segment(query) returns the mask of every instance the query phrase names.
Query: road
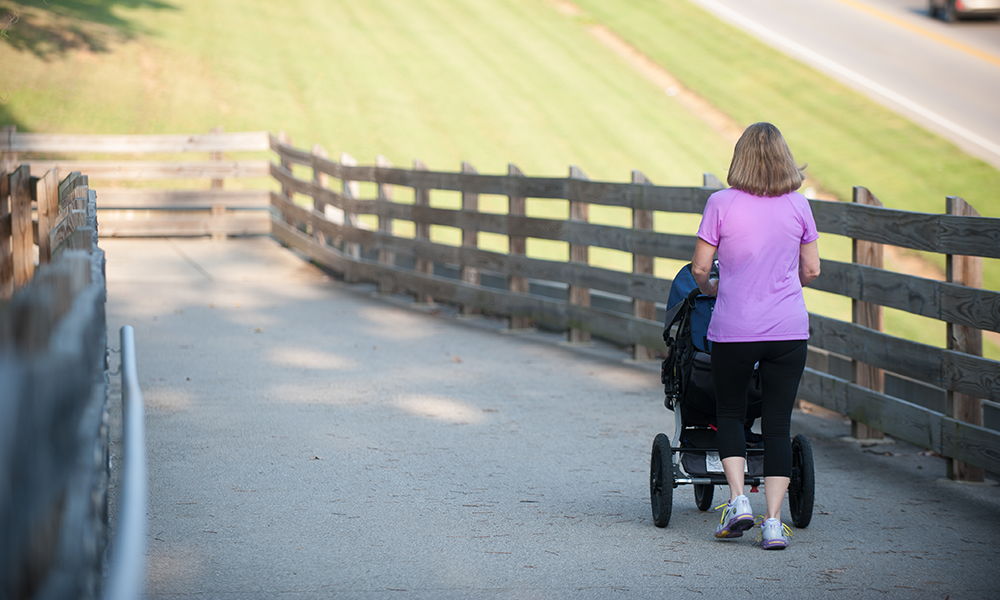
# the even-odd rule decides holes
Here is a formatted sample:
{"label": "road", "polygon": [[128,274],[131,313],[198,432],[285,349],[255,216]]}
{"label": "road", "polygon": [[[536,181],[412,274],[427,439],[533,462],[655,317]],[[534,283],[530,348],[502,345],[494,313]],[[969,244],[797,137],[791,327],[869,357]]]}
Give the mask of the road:
{"label": "road", "polygon": [[[135,327],[140,381],[146,401],[150,482],[147,598],[151,599],[228,598],[472,599],[735,598],[983,598],[995,597],[995,543],[1000,537],[1000,500],[995,486],[944,481],[944,462],[903,443],[864,449],[841,439],[850,429],[842,419],[795,413],[792,431],[810,436],[816,451],[817,497],[813,524],[795,532],[790,549],[775,553],[756,549],[750,537],[726,543],[711,537],[717,514],[697,511],[690,487],[678,488],[669,528],[653,527],[648,498],[648,453],[655,433],[672,430],[655,367],[625,364],[622,353],[596,346],[567,348],[556,335],[502,332],[495,320],[417,309],[404,300],[375,296],[368,287],[347,285],[330,279],[268,238],[217,242],[202,240],[101,240],[107,255],[109,340],[123,323]],[[750,494],[756,510],[763,510],[763,494]]]}
{"label": "road", "polygon": [[699,4],[777,48],[812,65],[954,142],[971,154],[1000,169],[1000,21],[981,21],[947,24],[928,17],[926,0],[738,0],[693,0]]}

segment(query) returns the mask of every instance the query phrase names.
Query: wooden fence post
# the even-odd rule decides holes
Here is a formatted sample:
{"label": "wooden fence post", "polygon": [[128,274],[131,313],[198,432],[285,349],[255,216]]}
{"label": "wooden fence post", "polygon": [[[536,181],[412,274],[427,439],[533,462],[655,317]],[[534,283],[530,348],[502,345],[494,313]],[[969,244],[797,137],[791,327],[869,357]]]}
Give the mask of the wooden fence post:
{"label": "wooden fence post", "polygon": [[[640,231],[653,231],[653,210],[632,208],[633,229]],[[650,320],[655,320],[655,305],[653,301],[632,299],[633,316]],[[654,275],[654,257],[642,255],[633,253],[633,274]],[[636,343],[633,347],[633,359],[639,361],[649,360],[655,357],[652,349]],[[636,184],[648,185],[652,183],[644,174],[637,170],[633,170],[631,174],[631,183]]]}
{"label": "wooden fence post", "polygon": [[[292,193],[289,187],[284,183],[280,183],[280,193],[286,200],[291,201]],[[279,160],[281,167],[291,172],[293,167],[292,164],[283,154],[279,153]],[[287,145],[291,145],[291,140],[285,131],[280,131],[277,135],[278,141],[282,144]]]}
{"label": "wooden fence post", "polygon": [[10,189],[10,174],[4,170],[0,172],[0,299],[10,298],[13,293],[13,259],[11,253],[11,227],[12,223]]}
{"label": "wooden fence post", "polygon": [[10,175],[11,219],[11,252],[13,260],[13,286],[15,290],[21,287],[30,281],[34,273],[34,239],[32,227],[32,207],[30,166],[22,165]]}
{"label": "wooden fence post", "polygon": [[[419,241],[430,242],[430,224],[422,221],[418,217],[415,221],[415,239]],[[415,207],[430,207],[430,191],[426,188],[414,186],[415,202]],[[414,270],[429,277],[434,275],[434,265],[432,260],[417,257]],[[430,295],[418,293],[415,299],[417,303],[434,304],[434,298]],[[424,162],[416,159],[412,162],[414,171],[428,171],[427,167]],[[419,209],[415,209],[415,213],[419,217]]]}
{"label": "wooden fence post", "polygon": [[[948,282],[981,289],[983,283],[983,263],[982,258],[974,256],[947,255],[946,272]],[[947,348],[972,355],[981,356],[983,351],[981,330],[966,326],[949,323],[947,325]],[[951,416],[959,420],[976,425],[983,425],[983,409],[981,399],[961,393],[950,391],[946,394]],[[985,480],[985,469],[949,457],[947,470],[949,478],[962,481],[981,482]],[[947,197],[946,202],[946,211],[948,215],[967,216],[981,216],[974,208],[960,197]]]}
{"label": "wooden fence post", "polygon": [[703,173],[703,187],[713,189],[720,190],[725,188],[725,184],[715,175],[711,173]]}
{"label": "wooden fence post", "polygon": [[[324,159],[328,157],[326,150],[321,145],[315,144],[311,150],[312,160],[312,182],[318,188],[326,189],[328,182],[328,176],[318,169],[317,159]],[[326,209],[330,206],[321,199],[317,189],[313,194],[313,211],[324,214],[325,217],[330,218]],[[324,232],[314,230],[312,234],[322,248],[327,246],[327,240]]]}
{"label": "wooden fence post", "polygon": [[[392,191],[388,184],[378,182],[376,185],[377,191],[378,231],[386,236],[392,236],[392,220],[388,215],[388,203],[391,202]],[[383,293],[394,293],[394,278],[387,273],[378,277],[378,292]],[[388,266],[395,266],[395,252],[380,247],[378,251],[378,262]],[[391,163],[383,155],[377,155],[376,160],[376,173],[383,167],[392,167]],[[376,180],[381,178],[376,174]]]}
{"label": "wooden fence post", "polygon": [[16,126],[12,125],[7,125],[2,128],[0,135],[6,138],[6,147],[11,149],[0,152],[0,173],[10,173],[16,169],[18,161],[18,153],[12,149],[16,135]]}
{"label": "wooden fence post", "polygon": [[[468,214],[478,213],[479,208],[479,194],[465,191],[466,185],[462,185],[463,189],[461,194],[462,204],[462,211]],[[478,249],[478,230],[474,225],[470,227],[462,227],[462,248]],[[461,270],[461,279],[465,284],[480,285],[480,274],[478,269],[463,264]],[[479,309],[473,306],[463,305],[461,309],[461,315],[470,315],[480,313]],[[476,169],[468,162],[462,161],[461,172],[465,174],[473,174],[477,173]]]}
{"label": "wooden fence post", "polygon": [[[587,223],[589,212],[589,203],[576,200],[578,194],[576,181],[585,181],[589,179],[582,170],[575,166],[570,166],[569,173],[568,191],[567,195],[570,202],[569,221]],[[569,285],[569,304],[586,307],[590,307],[590,289],[574,285]],[[571,263],[589,264],[589,249],[588,245],[570,244],[570,254],[569,258]],[[571,343],[582,343],[589,342],[591,338],[589,331],[579,327],[574,327],[575,319],[570,318],[570,327],[567,340]]]}
{"label": "wooden fence post", "polygon": [[[225,228],[226,222],[226,205],[218,201],[214,201],[210,208],[210,222],[211,240],[216,241],[226,240],[227,235]],[[212,179],[210,182],[210,190],[222,189],[224,185],[224,180],[220,179]],[[209,160],[216,161],[221,161],[223,158],[223,152],[209,152]],[[222,133],[222,126],[216,126],[210,130],[210,133]]]}
{"label": "wooden fence post", "polygon": [[[222,189],[224,186],[224,179],[212,179],[210,182],[210,189]],[[221,151],[209,152],[209,159],[215,161],[221,161],[223,158],[223,154]],[[209,131],[213,134],[218,134],[223,132],[223,128],[220,126],[216,126]]]}
{"label": "wooden fence post", "polygon": [[[508,217],[523,217],[526,212],[526,197],[512,194],[508,198]],[[509,255],[514,256],[526,256],[526,237],[522,235],[509,235],[508,239],[509,245]],[[511,292],[523,294],[529,293],[529,282],[527,278],[518,276],[508,276],[508,288]],[[521,329],[528,329],[532,327],[531,319],[523,316],[512,316],[509,320],[509,328],[514,330]],[[524,177],[523,173],[515,164],[508,164],[508,175],[512,177]],[[508,233],[513,229],[508,223]]]}
{"label": "wooden fence post", "polygon": [[37,242],[39,250],[39,265],[51,262],[51,242],[49,232],[58,215],[58,188],[59,184],[58,173],[56,169],[49,169],[38,182],[36,195],[38,222],[38,237]]}
{"label": "wooden fence post", "polygon": [[[360,194],[358,182],[344,177],[341,184],[341,192],[345,202],[344,221],[345,226],[358,229],[359,223],[353,209],[350,205],[359,198]],[[345,254],[354,261],[360,260],[361,255],[360,244],[353,242],[345,242],[344,247]],[[357,166],[357,160],[343,151],[339,160],[343,166],[350,167]],[[351,283],[357,281],[354,269],[349,269],[344,275],[345,281]]]}
{"label": "wooden fence post", "polygon": [[[852,317],[853,323],[879,331],[883,329],[883,311],[880,305],[852,299]],[[879,268],[883,268],[883,244],[862,240],[852,239],[852,259],[854,263]],[[884,391],[884,371],[853,359],[855,384],[880,392]],[[858,421],[851,420],[852,436],[856,439],[884,439],[884,433]],[[852,202],[881,207],[881,203],[868,189],[861,186],[854,186]]]}

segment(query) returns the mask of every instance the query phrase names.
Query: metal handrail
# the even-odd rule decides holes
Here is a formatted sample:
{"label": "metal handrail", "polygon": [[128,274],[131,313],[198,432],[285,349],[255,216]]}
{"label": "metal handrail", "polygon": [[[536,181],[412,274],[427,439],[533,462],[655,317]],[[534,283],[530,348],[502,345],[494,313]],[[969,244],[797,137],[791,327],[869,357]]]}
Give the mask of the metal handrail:
{"label": "metal handrail", "polygon": [[132,600],[141,597],[145,578],[147,525],[146,514],[148,501],[143,398],[138,382],[135,353],[134,329],[127,325],[120,329],[123,426],[121,492],[119,498],[118,520],[111,560],[111,567],[105,590],[104,600]]}

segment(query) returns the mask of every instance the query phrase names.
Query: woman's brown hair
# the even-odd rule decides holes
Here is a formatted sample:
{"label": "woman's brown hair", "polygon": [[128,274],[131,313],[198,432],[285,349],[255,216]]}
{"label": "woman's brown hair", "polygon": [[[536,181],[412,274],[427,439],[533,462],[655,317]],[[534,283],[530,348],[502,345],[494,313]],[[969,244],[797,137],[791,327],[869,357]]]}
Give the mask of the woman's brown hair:
{"label": "woman's brown hair", "polygon": [[758,196],[772,197],[783,195],[796,190],[801,186],[804,179],[802,171],[804,167],[797,166],[789,148],[778,128],[768,122],[759,122],[748,126],[736,144],[727,179],[730,187]]}

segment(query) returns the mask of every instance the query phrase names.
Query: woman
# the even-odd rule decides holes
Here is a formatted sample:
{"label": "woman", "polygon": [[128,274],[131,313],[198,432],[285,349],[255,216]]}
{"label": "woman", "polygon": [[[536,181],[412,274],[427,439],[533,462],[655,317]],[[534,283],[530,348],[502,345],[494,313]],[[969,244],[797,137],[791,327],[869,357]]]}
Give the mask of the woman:
{"label": "woman", "polygon": [[[764,470],[767,511],[762,527],[762,548],[779,550],[788,546],[787,528],[780,520],[781,504],[790,482],[791,468],[790,417],[806,359],[809,322],[801,288],[819,276],[818,234],[807,198],[796,192],[804,178],[779,130],[771,123],[757,123],[748,127],[736,144],[727,180],[731,187],[712,194],[703,213],[691,270],[703,294],[717,297],[707,336],[712,342],[712,374],[716,392],[719,451],[731,495],[715,534],[717,538],[739,537],[755,524],[749,502],[744,494],[746,389],[758,363],[763,399],[761,425],[764,442]],[[710,268],[718,252],[719,279],[709,279]]]}

